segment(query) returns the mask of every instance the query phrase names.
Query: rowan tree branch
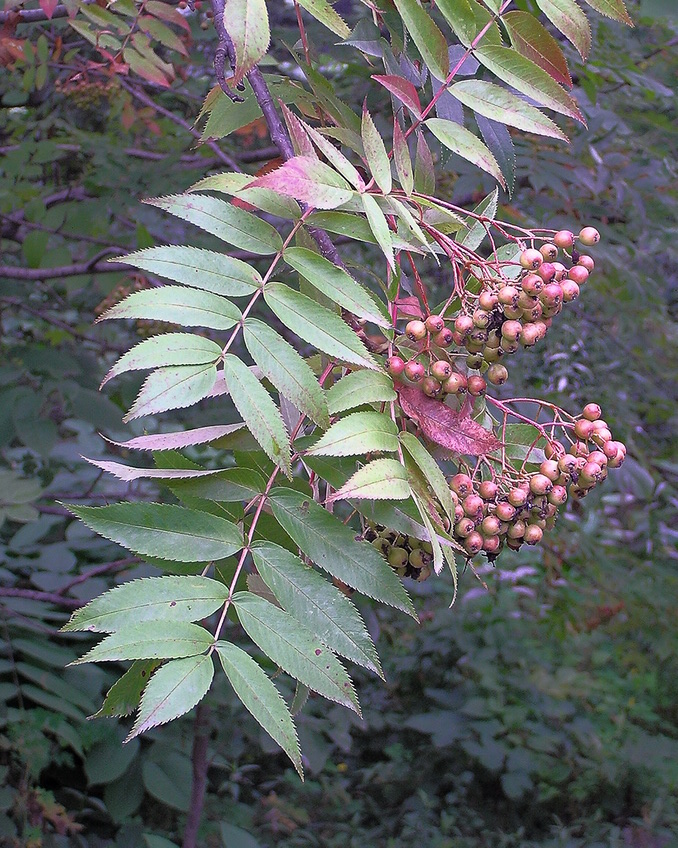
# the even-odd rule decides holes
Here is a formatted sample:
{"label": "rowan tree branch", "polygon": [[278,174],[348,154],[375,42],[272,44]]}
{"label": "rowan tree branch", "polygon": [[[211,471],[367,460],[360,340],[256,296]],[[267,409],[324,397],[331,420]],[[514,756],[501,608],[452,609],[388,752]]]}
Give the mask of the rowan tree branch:
{"label": "rowan tree branch", "polygon": [[[13,10],[0,12],[0,23],[15,22],[18,24],[26,23],[47,22],[54,19],[68,17],[68,8],[64,5],[57,5],[50,18],[42,9],[26,10]],[[93,3],[97,0],[81,0],[86,6]]]}
{"label": "rowan tree branch", "polygon": [[13,597],[47,602],[69,609],[76,609],[84,605],[85,601],[74,599],[66,598],[58,594],[34,590],[4,587],[0,587],[0,597]]}
{"label": "rowan tree branch", "polygon": [[197,848],[198,844],[197,839],[202,813],[207,782],[208,760],[209,707],[202,701],[196,708],[193,733],[192,762],[192,786],[190,802],[182,844],[182,848]]}

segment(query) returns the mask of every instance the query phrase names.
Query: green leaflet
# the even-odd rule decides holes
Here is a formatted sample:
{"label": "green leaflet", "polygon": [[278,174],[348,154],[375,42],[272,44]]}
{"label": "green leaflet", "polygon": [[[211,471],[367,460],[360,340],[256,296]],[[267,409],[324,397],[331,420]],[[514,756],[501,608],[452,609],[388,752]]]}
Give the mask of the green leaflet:
{"label": "green leaflet", "polygon": [[557,82],[569,88],[572,88],[572,81],[564,54],[558,42],[530,12],[514,11],[502,15],[502,21],[507,30],[511,40],[512,47],[522,55],[531,60],[543,69]]}
{"label": "green leaflet", "polygon": [[437,0],[436,5],[460,41],[465,47],[469,47],[472,42],[480,30],[476,25],[476,19],[469,0]]}
{"label": "green leaflet", "polygon": [[247,318],[244,327],[244,340],[248,350],[266,378],[275,386],[279,393],[290,401],[302,412],[323,428],[329,427],[329,417],[325,395],[316,377],[310,367],[291,345],[280,336],[272,327],[259,320]]}
{"label": "green leaflet", "polygon": [[147,620],[180,621],[198,621],[210,615],[222,606],[228,596],[228,587],[218,581],[206,577],[192,576],[164,576],[133,580],[106,592],[75,612],[62,630],[67,631],[83,630],[101,632],[113,632],[132,624]]}
{"label": "green leaflet", "polygon": [[327,0],[299,0],[299,5],[305,9],[315,18],[341,38],[346,38],[350,33],[349,28],[337,12],[333,8]]}
{"label": "green leaflet", "polygon": [[454,153],[460,156],[493,176],[501,185],[505,188],[505,179],[494,156],[484,143],[468,130],[455,122],[439,118],[430,118],[425,123],[426,127],[435,135],[438,140]]}
{"label": "green leaflet", "polygon": [[564,91],[552,77],[538,65],[521,55],[511,48],[501,46],[492,45],[479,48],[474,54],[479,61],[504,82],[546,107],[584,123],[583,117],[572,97]]}
{"label": "green leaflet", "polygon": [[97,321],[125,318],[164,321],[185,326],[199,326],[220,330],[231,329],[241,318],[241,312],[236,306],[226,299],[211,293],[195,289],[169,285],[159,288],[145,289],[132,294],[100,316]]}
{"label": "green leaflet", "polygon": [[358,470],[328,501],[343,499],[400,500],[406,500],[412,495],[406,469],[398,460],[387,458],[380,458],[372,461]]}
{"label": "green leaflet", "polygon": [[367,194],[359,195],[371,230],[389,265],[395,270],[395,263],[393,251],[393,243],[388,223],[374,196]]}
{"label": "green leaflet", "polygon": [[204,478],[189,480],[172,480],[169,485],[171,489],[179,498],[192,497],[228,503],[247,501],[264,491],[265,485],[265,480],[258,472],[247,468],[230,468],[218,472],[208,478]]}
{"label": "green leaflet", "polygon": [[152,199],[147,202],[197,226],[229,244],[256,254],[265,255],[276,253],[282,246],[282,240],[279,234],[271,225],[249,212],[213,197],[196,194],[184,194]]}
{"label": "green leaflet", "polygon": [[344,321],[334,313],[302,294],[280,283],[268,283],[264,291],[264,296],[267,304],[280,320],[298,336],[333,358],[375,370],[379,369],[360,340]]}
{"label": "green leaflet", "polygon": [[131,666],[109,690],[100,709],[89,718],[112,717],[123,717],[129,715],[137,708],[144,688],[147,684],[150,676],[160,663],[156,660],[135,660]]}
{"label": "green leaflet", "polygon": [[620,22],[633,26],[633,20],[629,15],[623,0],[586,0],[589,6],[601,14],[614,19]]}
{"label": "green leaflet", "polygon": [[397,119],[394,120],[393,141],[393,155],[397,176],[403,190],[408,197],[412,193],[414,182],[414,177],[411,159],[408,145],[403,132]]}
{"label": "green leaflet", "polygon": [[435,195],[436,180],[435,168],[432,155],[424,136],[423,132],[418,130],[415,157],[414,180],[414,188],[416,192],[424,195],[431,196]]}
{"label": "green leaflet", "polygon": [[303,770],[298,739],[292,718],[286,705],[275,686],[258,664],[243,650],[230,643],[218,641],[216,647],[222,666],[236,694],[246,708],[261,726],[280,746],[290,758],[300,776],[303,780]]}
{"label": "green leaflet", "polygon": [[270,40],[270,33],[267,8],[265,0],[228,0],[223,11],[224,25],[232,42],[235,53],[235,63],[233,84],[239,83],[248,71],[252,69],[267,52]]}
{"label": "green leaflet", "polygon": [[88,507],[67,505],[68,509],[95,532],[139,554],[180,562],[210,561],[226,558],[240,550],[243,545],[242,533],[235,524],[216,516],[174,505],[146,503],[121,503],[100,507]]}
{"label": "green leaflet", "polygon": [[148,248],[117,258],[116,262],[122,262],[158,275],[179,283],[227,297],[250,296],[261,284],[261,277],[258,271],[242,261],[214,251],[192,247],[166,245]]}
{"label": "green leaflet", "polygon": [[444,36],[428,14],[416,0],[394,0],[394,3],[423,59],[434,77],[440,80],[445,80],[449,72],[449,63],[447,42]]}
{"label": "green leaflet", "polygon": [[283,420],[277,407],[268,393],[246,365],[237,357],[230,354],[224,358],[224,376],[234,404],[254,437],[266,453],[287,475],[291,478],[290,451],[290,442]]}
{"label": "green leaflet", "polygon": [[387,373],[364,370],[359,370],[347,373],[327,391],[327,400],[329,411],[331,415],[368,403],[387,402],[395,400],[397,395],[393,387],[393,380]]}
{"label": "green leaflet", "polygon": [[211,685],[214,674],[214,664],[211,656],[201,655],[178,659],[174,659],[160,667],[152,676],[142,695],[138,714],[132,729],[127,737],[126,742],[153,727],[167,723],[191,710],[207,693]]}
{"label": "green leaflet", "polygon": [[446,479],[438,464],[421,442],[413,435],[407,432],[401,432],[399,435],[401,443],[419,471],[425,478],[440,503],[450,519],[454,521],[455,507],[450,493],[450,489]]}
{"label": "green leaflet", "polygon": [[301,493],[288,489],[276,488],[270,493],[269,502],[276,519],[305,555],[314,563],[343,582],[366,595],[403,611],[416,618],[413,606],[400,581],[382,556],[368,542],[356,541],[354,529],[346,526],[335,516]]}
{"label": "green leaflet", "polygon": [[82,657],[72,662],[73,665],[85,663],[123,660],[179,658],[201,654],[213,644],[213,636],[205,629],[195,624],[183,622],[148,621],[141,624],[129,625],[122,631],[109,635]]}
{"label": "green leaflet", "polygon": [[191,365],[161,368],[148,375],[128,413],[122,418],[126,422],[147,415],[190,406],[207,397],[212,390],[217,379],[217,371],[215,363],[205,365]]}
{"label": "green leaflet", "polygon": [[391,327],[391,322],[378,307],[372,295],[357,282],[342,268],[335,265],[327,259],[311,250],[301,247],[287,248],[284,254],[285,261],[298,272],[320,292],[355,315],[370,321],[382,327]]}
{"label": "green leaflet", "polygon": [[537,4],[543,13],[547,16],[554,26],[562,32],[580,53],[581,57],[585,60],[590,52],[592,39],[590,26],[587,17],[574,0],[537,0]]}
{"label": "green leaflet", "polygon": [[94,706],[90,698],[82,691],[63,679],[63,675],[59,675],[31,663],[19,661],[14,663],[14,668],[21,678],[29,680],[52,695],[62,699],[66,702],[87,711],[91,711]]}
{"label": "green leaflet", "polygon": [[290,675],[330,700],[341,704],[361,715],[359,703],[352,683],[343,666],[330,650],[303,624],[284,611],[261,598],[248,592],[238,592],[233,597],[233,603],[242,627],[260,649]]}
{"label": "green leaflet", "polygon": [[[365,188],[364,180],[355,167],[334,144],[319,131],[297,118],[302,129],[317,147],[331,165],[355,188],[361,191]],[[312,158],[318,159],[317,154],[312,149]],[[345,132],[351,133],[350,129]]]}
{"label": "green leaflet", "polygon": [[331,426],[312,447],[306,451],[311,455],[318,454],[338,457],[361,455],[375,451],[395,452],[398,447],[397,426],[386,413],[372,412],[356,412],[341,419]]}
{"label": "green leaflet", "polygon": [[252,549],[252,555],[259,574],[285,610],[304,624],[334,652],[368,668],[383,677],[375,647],[360,615],[346,595],[288,550],[268,542],[256,542]]}
{"label": "green leaflet", "polygon": [[[487,236],[487,225],[477,219],[469,217],[467,220],[468,230],[460,240],[460,243],[472,250],[476,250]],[[484,217],[492,220],[496,217],[498,202],[498,189],[496,189],[488,195],[472,210],[475,215]]]}
{"label": "green leaflet", "polygon": [[101,387],[117,375],[131,371],[171,366],[194,366],[215,363],[221,355],[221,347],[210,340],[191,333],[167,333],[149,338],[136,345],[121,357],[108,372],[102,382]]}
{"label": "green leaflet", "polygon": [[361,134],[366,161],[370,171],[381,191],[385,194],[389,194],[392,188],[391,166],[382,137],[379,133],[369,112],[364,108],[362,117]]}
{"label": "green leaflet", "polygon": [[498,85],[480,80],[465,80],[452,85],[449,89],[450,93],[473,111],[493,120],[531,133],[567,140],[563,132],[547,117],[537,109]]}

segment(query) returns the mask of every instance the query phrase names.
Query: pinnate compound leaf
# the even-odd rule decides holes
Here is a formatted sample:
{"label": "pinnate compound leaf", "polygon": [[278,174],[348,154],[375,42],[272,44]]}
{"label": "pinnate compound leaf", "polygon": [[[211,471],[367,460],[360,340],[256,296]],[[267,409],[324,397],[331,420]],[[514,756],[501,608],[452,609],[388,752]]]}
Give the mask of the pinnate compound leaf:
{"label": "pinnate compound leaf", "polygon": [[235,66],[233,84],[239,83],[243,78],[267,52],[270,40],[270,34],[268,14],[265,0],[226,0],[223,14],[224,26],[230,37],[235,51]]}
{"label": "pinnate compound leaf", "polygon": [[327,432],[306,452],[311,455],[346,456],[362,455],[374,451],[394,452],[398,449],[397,427],[387,414],[379,412],[356,412],[341,419],[331,426]]}
{"label": "pinnate compound leaf", "polygon": [[134,580],[109,590],[75,612],[62,631],[82,631],[113,632],[132,624],[150,620],[177,621],[199,621],[219,609],[228,596],[228,587],[220,582],[206,577],[194,576],[163,576]]}
{"label": "pinnate compound leaf", "polygon": [[350,33],[350,29],[338,13],[333,8],[327,0],[299,0],[299,5],[305,9],[316,19],[341,38],[347,38]]}
{"label": "pinnate compound leaf", "polygon": [[128,413],[122,419],[128,421],[148,415],[190,406],[209,396],[217,379],[216,365],[209,364],[161,368],[153,372],[146,378],[138,395]]}
{"label": "pinnate compound leaf", "polygon": [[417,424],[426,438],[455,454],[475,456],[480,456],[490,453],[498,447],[499,442],[491,431],[485,429],[471,418],[453,410],[442,401],[428,397],[422,390],[414,386],[397,385],[400,406],[405,414]]}
{"label": "pinnate compound leaf", "polygon": [[498,85],[480,80],[464,80],[450,87],[449,92],[470,109],[488,118],[519,129],[541,135],[567,140],[567,138],[554,122],[528,103]]}
{"label": "pinnate compound leaf", "polygon": [[180,562],[211,561],[225,558],[241,550],[243,543],[242,533],[235,524],[223,518],[176,505],[148,503],[121,503],[100,507],[67,505],[68,509],[96,533],[139,554]]}
{"label": "pinnate compound leaf", "polygon": [[297,156],[287,161],[279,168],[258,178],[251,186],[271,189],[282,195],[289,196],[320,209],[333,209],[349,201],[354,193],[347,181],[331,167],[317,159],[309,157]]}
{"label": "pinnate compound leaf", "polygon": [[227,425],[216,425],[181,431],[140,436],[124,442],[107,440],[112,444],[125,449],[152,451],[177,450],[192,446],[214,442],[244,428],[244,423],[238,423]]}
{"label": "pinnate compound leaf", "polygon": [[172,660],[162,666],[156,671],[143,692],[137,718],[125,742],[130,740],[153,727],[167,723],[186,713],[199,703],[209,690],[214,674],[214,664],[210,656],[201,655]]}
{"label": "pinnate compound leaf", "polygon": [[589,6],[601,14],[628,25],[634,26],[633,21],[629,15],[623,0],[586,0]]}
{"label": "pinnate compound leaf", "polygon": [[148,621],[141,624],[133,624],[108,636],[83,656],[72,663],[74,665],[92,662],[147,659],[172,659],[198,655],[207,650],[214,643],[214,637],[204,628],[196,624],[184,622]]}
{"label": "pinnate compound leaf", "polygon": [[361,134],[367,165],[378,186],[384,194],[389,194],[392,187],[391,165],[388,157],[383,139],[379,133],[369,112],[364,108],[362,117]]}
{"label": "pinnate compound leaf", "polygon": [[502,21],[508,31],[513,48],[522,55],[532,61],[544,70],[557,82],[570,88],[572,87],[572,81],[565,57],[560,46],[556,40],[537,19],[532,13],[521,11],[511,11],[502,16]]}
{"label": "pinnate compound leaf", "polygon": [[241,319],[241,312],[234,304],[222,297],[211,293],[190,288],[169,285],[158,288],[146,289],[133,293],[104,313],[96,321],[115,319],[137,319],[168,322],[188,326],[199,326],[219,330],[231,329]]}
{"label": "pinnate compound leaf", "polygon": [[264,297],[268,306],[283,323],[299,337],[330,356],[339,360],[378,371],[378,367],[358,337],[339,316],[299,292],[279,283],[270,283],[265,288]]}
{"label": "pinnate compound leaf", "polygon": [[439,118],[432,118],[427,120],[425,124],[438,140],[454,153],[465,159],[493,176],[505,188],[505,179],[494,156],[484,143],[464,127],[452,121]]}
{"label": "pinnate compound leaf", "polygon": [[310,367],[291,345],[280,336],[272,327],[256,319],[247,318],[244,328],[244,339],[248,350],[266,378],[277,388],[280,393],[302,412],[323,428],[329,426],[329,417],[325,395]]}
{"label": "pinnate compound leaf", "polygon": [[344,485],[326,501],[330,502],[341,499],[400,500],[405,500],[412,495],[406,469],[398,460],[387,458],[380,458],[372,461],[358,470]]}
{"label": "pinnate compound leaf", "polygon": [[383,327],[391,327],[391,321],[381,312],[370,293],[365,289],[344,270],[313,251],[302,247],[293,247],[286,250],[284,254],[284,260],[297,271],[320,292],[352,313]]}
{"label": "pinnate compound leaf", "polygon": [[273,226],[247,211],[219,199],[204,195],[189,193],[178,195],[151,199],[146,202],[189,222],[231,245],[256,254],[265,255],[276,253],[282,246],[282,239]]}
{"label": "pinnate compound leaf", "polygon": [[123,717],[132,713],[137,707],[144,689],[152,673],[161,664],[156,660],[135,660],[131,666],[108,691],[100,709],[89,718],[112,717]]}
{"label": "pinnate compound leaf", "polygon": [[445,80],[449,72],[449,62],[447,42],[441,31],[417,0],[394,0],[395,5],[425,63],[433,75],[440,80]]}
{"label": "pinnate compound leaf", "polygon": [[388,402],[395,400],[397,396],[394,389],[392,378],[384,372],[378,371],[369,371],[364,369],[348,373],[335,383],[327,392],[327,401],[330,414],[334,415],[347,410],[367,403]]}
{"label": "pinnate compound leaf", "polygon": [[509,85],[544,106],[585,124],[584,119],[574,99],[558,85],[556,81],[545,71],[540,66],[511,48],[502,46],[490,45],[477,50],[474,55],[489,70]]}
{"label": "pinnate compound leaf", "polygon": [[230,643],[220,641],[215,644],[223,668],[236,694],[245,707],[260,725],[280,746],[290,759],[303,780],[303,770],[298,738],[290,712],[274,684],[261,668],[245,651]]}
{"label": "pinnate compound leaf", "polygon": [[275,518],[303,552],[312,562],[338,579],[367,596],[401,610],[416,618],[411,601],[400,581],[386,561],[370,543],[356,540],[355,531],[308,497],[291,489],[276,488],[271,491],[269,500]]}
{"label": "pinnate compound leaf", "polygon": [[215,363],[221,355],[221,347],[210,340],[191,333],[167,333],[149,338],[139,343],[121,357],[109,371],[102,382],[101,387],[117,375],[135,370],[142,370],[170,366],[191,366]]}
{"label": "pinnate compound leaf", "polygon": [[408,108],[417,119],[421,118],[422,113],[422,109],[418,93],[413,84],[408,80],[402,77],[393,75],[373,75],[372,79],[378,82]]}
{"label": "pinnate compound leaf", "polygon": [[290,675],[324,697],[343,705],[361,715],[359,704],[352,682],[341,663],[320,639],[304,624],[286,612],[263,599],[248,592],[238,592],[233,597],[233,603],[241,624],[248,635],[262,651]]}
{"label": "pinnate compound leaf", "polygon": [[383,677],[376,649],[359,613],[345,594],[288,550],[269,542],[256,542],[252,548],[252,555],[259,574],[285,610],[304,624],[334,652],[371,670]]}
{"label": "pinnate compound leaf", "polygon": [[229,388],[234,405],[242,417],[251,433],[272,461],[278,465],[291,478],[290,451],[290,441],[281,414],[269,394],[245,364],[237,357],[230,354],[224,358],[224,375]]}
{"label": "pinnate compound leaf", "polygon": [[582,59],[586,60],[591,48],[591,30],[587,17],[574,0],[537,0],[537,4],[541,10],[549,19],[557,29],[565,35],[580,53]]}
{"label": "pinnate compound leaf", "polygon": [[148,248],[120,257],[115,260],[136,267],[185,285],[228,297],[248,296],[261,286],[261,277],[258,271],[242,261],[214,251],[193,247],[168,245]]}

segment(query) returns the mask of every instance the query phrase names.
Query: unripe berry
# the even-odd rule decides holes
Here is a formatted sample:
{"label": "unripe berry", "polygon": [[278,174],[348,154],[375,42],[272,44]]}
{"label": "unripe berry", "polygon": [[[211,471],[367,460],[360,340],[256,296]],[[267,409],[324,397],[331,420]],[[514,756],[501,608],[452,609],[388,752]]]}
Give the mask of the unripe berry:
{"label": "unripe berry", "polygon": [[484,291],[479,295],[478,304],[481,309],[490,312],[494,309],[498,302],[498,297],[496,293],[489,291]]}
{"label": "unripe berry", "polygon": [[595,263],[592,257],[583,254],[578,257],[577,264],[582,266],[590,273],[595,269]]}
{"label": "unripe berry", "polygon": [[435,377],[429,376],[424,379],[422,383],[422,391],[429,397],[435,398],[442,394],[442,385]]}
{"label": "unripe berry", "polygon": [[558,478],[561,473],[558,462],[552,459],[547,459],[541,463],[539,470],[545,476],[553,482]]}
{"label": "unripe berry", "polygon": [[517,306],[504,306],[503,311],[505,318],[511,320],[520,320],[522,317],[522,310]]}
{"label": "unripe berry", "polygon": [[506,354],[510,354],[514,353],[518,350],[520,346],[518,341],[514,340],[509,340],[502,337],[501,351]]}
{"label": "unripe berry", "polygon": [[626,450],[619,450],[614,458],[610,459],[608,463],[608,468],[616,468],[620,467],[623,463],[626,457]]}
{"label": "unripe berry", "polygon": [[568,273],[568,277],[576,283],[581,286],[588,279],[589,273],[585,267],[581,265],[576,265],[569,269]]}
{"label": "unripe berry", "polygon": [[536,495],[541,495],[548,494],[553,487],[553,483],[549,478],[542,474],[539,473],[531,476],[529,483],[531,492]]}
{"label": "unripe berry", "polygon": [[519,296],[518,302],[517,306],[523,310],[530,310],[536,305],[538,301],[538,297],[535,295],[531,295],[523,290]]}
{"label": "unripe berry", "polygon": [[559,282],[567,277],[568,270],[562,263],[558,262],[554,262],[553,265],[556,271],[554,279],[555,282]]}
{"label": "unripe berry", "polygon": [[563,297],[563,290],[560,284],[556,283],[548,283],[539,296],[542,303],[549,307],[554,307],[562,303]]}
{"label": "unripe berry", "polygon": [[600,234],[595,228],[588,226],[590,227],[584,227],[580,232],[578,238],[584,245],[589,246],[595,245],[600,239]]}
{"label": "unripe berry", "polygon": [[510,550],[519,551],[522,546],[522,539],[518,539],[508,538],[506,542],[507,546]]}
{"label": "unripe berry", "polygon": [[503,338],[513,341],[519,339],[523,331],[523,325],[518,321],[514,320],[504,321],[501,327],[501,334]]}
{"label": "unripe berry", "polygon": [[408,338],[413,341],[419,341],[425,338],[427,331],[425,323],[419,320],[415,320],[408,322],[405,328],[405,333]]}
{"label": "unripe berry", "polygon": [[499,347],[491,347],[488,345],[486,345],[482,352],[483,357],[488,364],[497,362],[503,354],[503,351],[500,351]]}
{"label": "unripe berry", "polygon": [[611,431],[607,428],[603,428],[594,431],[590,439],[596,444],[601,447],[607,442],[612,439],[612,435]]}
{"label": "unripe berry", "polygon": [[464,336],[473,329],[474,325],[473,321],[470,316],[466,315],[459,315],[455,320],[455,329],[462,337]]}
{"label": "unripe berry", "polygon": [[538,268],[542,265],[544,258],[540,251],[532,248],[530,248],[525,250],[521,253],[519,261],[523,268],[530,270],[534,270]]}
{"label": "unripe berry", "polygon": [[464,548],[468,554],[473,555],[477,554],[482,550],[484,541],[483,536],[475,530],[466,538],[463,544]]}
{"label": "unripe berry", "polygon": [[543,532],[540,526],[536,524],[527,524],[523,538],[524,542],[529,545],[535,545],[539,543],[543,536]]}
{"label": "unripe berry", "polygon": [[533,296],[538,295],[542,290],[544,286],[544,282],[541,277],[535,274],[528,274],[521,280],[521,285],[523,292]]}
{"label": "unripe berry", "polygon": [[501,527],[501,522],[496,515],[488,515],[483,520],[480,526],[480,529],[484,535],[491,536],[499,534]]}
{"label": "unripe berry", "polygon": [[517,508],[524,506],[528,499],[528,493],[521,488],[512,488],[508,494],[508,500],[511,505]]}
{"label": "unripe berry", "polygon": [[567,490],[564,485],[555,485],[547,497],[550,504],[557,506],[561,506],[566,502],[568,497]]}
{"label": "unripe berry", "polygon": [[451,489],[462,499],[473,492],[473,483],[470,477],[463,473],[459,473],[451,478],[450,485]]}
{"label": "unripe berry", "polygon": [[535,323],[528,323],[523,326],[522,334],[520,338],[520,344],[524,347],[529,347],[534,345],[540,339],[540,331],[538,327]]}
{"label": "unripe berry", "polygon": [[425,327],[430,333],[435,334],[441,331],[445,326],[444,321],[440,316],[436,315],[431,315],[426,318]]}
{"label": "unripe berry", "polygon": [[453,371],[443,384],[443,390],[449,394],[458,394],[466,391],[467,385],[467,380],[465,376],[457,372]]}
{"label": "unripe berry", "polygon": [[475,327],[471,332],[468,337],[467,346],[468,348],[468,342],[472,342],[483,346],[487,341],[489,337],[489,333],[487,329],[478,327]]}
{"label": "unripe berry", "polygon": [[457,537],[464,539],[474,532],[475,526],[474,522],[469,518],[465,517],[458,521],[454,528],[454,532]]}
{"label": "unripe berry", "polygon": [[568,303],[573,301],[579,297],[580,291],[580,286],[573,280],[569,279],[561,282],[560,284],[563,295],[563,302]]}
{"label": "unripe berry", "polygon": [[532,309],[527,309],[523,310],[522,316],[528,323],[536,321],[542,317],[544,313],[544,308],[541,303],[536,303]]}
{"label": "unripe berry", "polygon": [[474,370],[480,368],[482,365],[484,360],[482,355],[473,353],[467,356],[465,361],[468,368]]}
{"label": "unripe berry", "polygon": [[586,441],[590,438],[594,430],[593,424],[594,423],[586,419],[579,419],[574,426],[574,433],[578,438]]}
{"label": "unripe berry", "polygon": [[[607,466],[608,458],[603,451],[599,450],[595,450],[597,451],[592,451],[588,458],[588,461],[597,463],[599,465],[604,469]],[[622,443],[607,442],[604,447],[611,444],[616,444],[618,445]]]}
{"label": "unripe berry", "polygon": [[553,241],[556,246],[562,249],[568,250],[573,246],[575,238],[573,232],[566,230],[562,230],[555,233]]}
{"label": "unripe berry", "polygon": [[516,516],[516,508],[506,501],[501,501],[496,508],[496,516],[503,522],[509,522]]}
{"label": "unripe berry", "polygon": [[595,421],[601,418],[602,413],[601,409],[599,405],[594,403],[589,403],[583,408],[582,414],[584,418],[590,421]]}
{"label": "unripe berry", "polygon": [[391,356],[386,363],[386,367],[389,374],[396,377],[401,375],[405,368],[405,362],[400,356]]}
{"label": "unripe berry", "polygon": [[562,446],[559,442],[553,441],[548,441],[544,448],[544,452],[547,459],[559,458],[562,453]]}
{"label": "unripe berry", "polygon": [[415,360],[411,360],[406,363],[404,370],[406,377],[413,382],[420,382],[425,377],[425,370],[423,365]]}
{"label": "unripe berry", "polygon": [[489,324],[491,319],[489,312],[482,309],[477,309],[473,314],[472,319],[475,327],[485,329]]}
{"label": "unripe berry", "polygon": [[467,516],[475,519],[482,510],[484,505],[483,499],[478,494],[469,494],[464,498],[463,505],[464,511]]}
{"label": "unripe berry", "polygon": [[614,459],[621,447],[625,449],[623,444],[617,441],[610,440],[602,446],[602,452],[606,459]]}
{"label": "unripe berry", "polygon": [[555,244],[549,243],[545,243],[540,247],[540,251],[544,259],[551,262],[557,258],[558,254],[558,248]]}
{"label": "unripe berry", "polygon": [[453,335],[452,331],[448,328],[444,328],[438,333],[433,337],[433,341],[438,347],[445,348],[449,347],[453,341]]}
{"label": "unripe berry", "polygon": [[448,361],[442,360],[438,360],[431,365],[431,373],[434,378],[440,382],[444,382],[452,373],[452,366]]}
{"label": "unripe berry", "polygon": [[490,366],[486,374],[487,380],[494,385],[501,385],[506,382],[509,376],[509,372],[505,366],[497,362],[491,365]]}
{"label": "unripe berry", "polygon": [[537,272],[540,277],[547,283],[551,282],[555,278],[556,274],[556,269],[553,264],[548,262],[544,262],[539,268]]}
{"label": "unripe berry", "polygon": [[410,552],[408,560],[410,566],[416,569],[420,569],[424,567],[427,563],[428,556],[420,549],[415,549]]}
{"label": "unripe berry", "polygon": [[394,568],[399,568],[404,566],[407,564],[409,555],[406,549],[401,547],[394,547],[389,551],[388,558],[389,564]]}
{"label": "unripe berry", "polygon": [[481,482],[478,489],[478,493],[483,500],[488,501],[493,500],[496,496],[498,489],[497,485],[494,481],[486,480]]}
{"label": "unripe berry", "polygon": [[487,388],[487,384],[484,378],[479,375],[471,375],[467,380],[467,389],[469,394],[473,396],[480,396],[484,394]]}
{"label": "unripe berry", "polygon": [[511,539],[520,539],[524,536],[526,528],[525,522],[521,520],[517,520],[510,526],[507,532],[507,536]]}
{"label": "unripe berry", "polygon": [[511,285],[501,287],[498,293],[498,300],[502,305],[515,307],[517,304],[520,292],[517,288]]}
{"label": "unripe berry", "polygon": [[485,536],[483,542],[483,551],[491,556],[499,552],[501,548],[501,538],[497,535],[493,535],[491,536]]}

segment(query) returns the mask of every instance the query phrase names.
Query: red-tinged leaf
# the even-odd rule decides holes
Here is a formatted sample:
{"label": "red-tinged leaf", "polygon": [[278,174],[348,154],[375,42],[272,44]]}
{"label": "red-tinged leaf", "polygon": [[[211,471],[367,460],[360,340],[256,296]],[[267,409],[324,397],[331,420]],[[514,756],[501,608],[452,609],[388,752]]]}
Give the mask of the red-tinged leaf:
{"label": "red-tinged leaf", "polygon": [[587,17],[574,0],[537,0],[537,4],[541,10],[549,19],[570,41],[578,51],[583,59],[587,57],[591,48],[591,30]]}
{"label": "red-tinged leaf", "polygon": [[169,87],[171,81],[167,77],[160,68],[143,55],[133,48],[129,47],[124,50],[123,55],[131,70],[143,78],[149,81],[164,87]]}
{"label": "red-tinged leaf", "polygon": [[58,0],[39,0],[39,4],[42,10],[45,14],[48,19],[51,19],[54,12],[58,4]]}
{"label": "red-tinged leaf", "polygon": [[502,20],[508,31],[514,49],[525,57],[530,59],[547,72],[557,82],[570,88],[573,85],[565,57],[557,41],[533,15],[527,12],[519,11],[511,11],[502,16]]}
{"label": "red-tinged leaf", "polygon": [[414,182],[414,176],[411,158],[408,145],[403,132],[396,116],[394,120],[393,141],[393,155],[396,168],[396,172],[402,188],[408,196],[412,193]]}
{"label": "red-tinged leaf", "polygon": [[121,480],[128,482],[140,479],[185,480],[212,476],[219,473],[220,469],[165,469],[132,467],[116,462],[90,459],[84,456],[85,461]]}
{"label": "red-tinged leaf", "polygon": [[160,0],[148,0],[144,7],[146,12],[158,18],[179,26],[190,33],[190,26],[187,20],[171,5]]}
{"label": "red-tinged leaf", "polygon": [[353,196],[353,192],[346,180],[329,166],[319,160],[303,156],[297,156],[289,160],[280,168],[255,180],[248,186],[267,188],[285,196],[289,196],[320,209],[333,209],[349,201]]}
{"label": "red-tinged leaf", "polygon": [[270,34],[268,14],[265,0],[226,0],[223,16],[224,25],[232,41],[235,52],[235,66],[233,84],[239,83],[243,78],[267,52],[270,40]]}
{"label": "red-tinged leaf", "polygon": [[418,298],[414,296],[399,297],[395,302],[397,309],[397,314],[398,318],[414,318],[421,319],[424,317],[420,303]]}
{"label": "red-tinged leaf", "polygon": [[111,440],[107,440],[112,444],[125,449],[153,451],[179,450],[191,446],[211,443],[243,428],[245,424],[241,422],[236,424],[208,426],[189,430],[140,436],[124,442],[118,442]]}
{"label": "red-tinged leaf", "polygon": [[455,454],[478,456],[490,453],[498,447],[500,443],[491,431],[485,429],[471,418],[451,409],[444,402],[430,398],[418,387],[396,384],[400,405],[404,413],[418,425],[423,435],[431,441]]}
{"label": "red-tinged leaf", "polygon": [[586,0],[589,6],[601,14],[631,26],[635,26],[624,4],[623,0]]}
{"label": "red-tinged leaf", "polygon": [[312,158],[318,158],[314,147],[307,133],[303,123],[282,101],[278,101],[283,114],[293,146],[296,155]]}
{"label": "red-tinged leaf", "polygon": [[373,75],[372,79],[376,81],[382,85],[408,108],[416,118],[420,118],[422,114],[422,109],[418,94],[413,84],[406,79],[395,75]]}

